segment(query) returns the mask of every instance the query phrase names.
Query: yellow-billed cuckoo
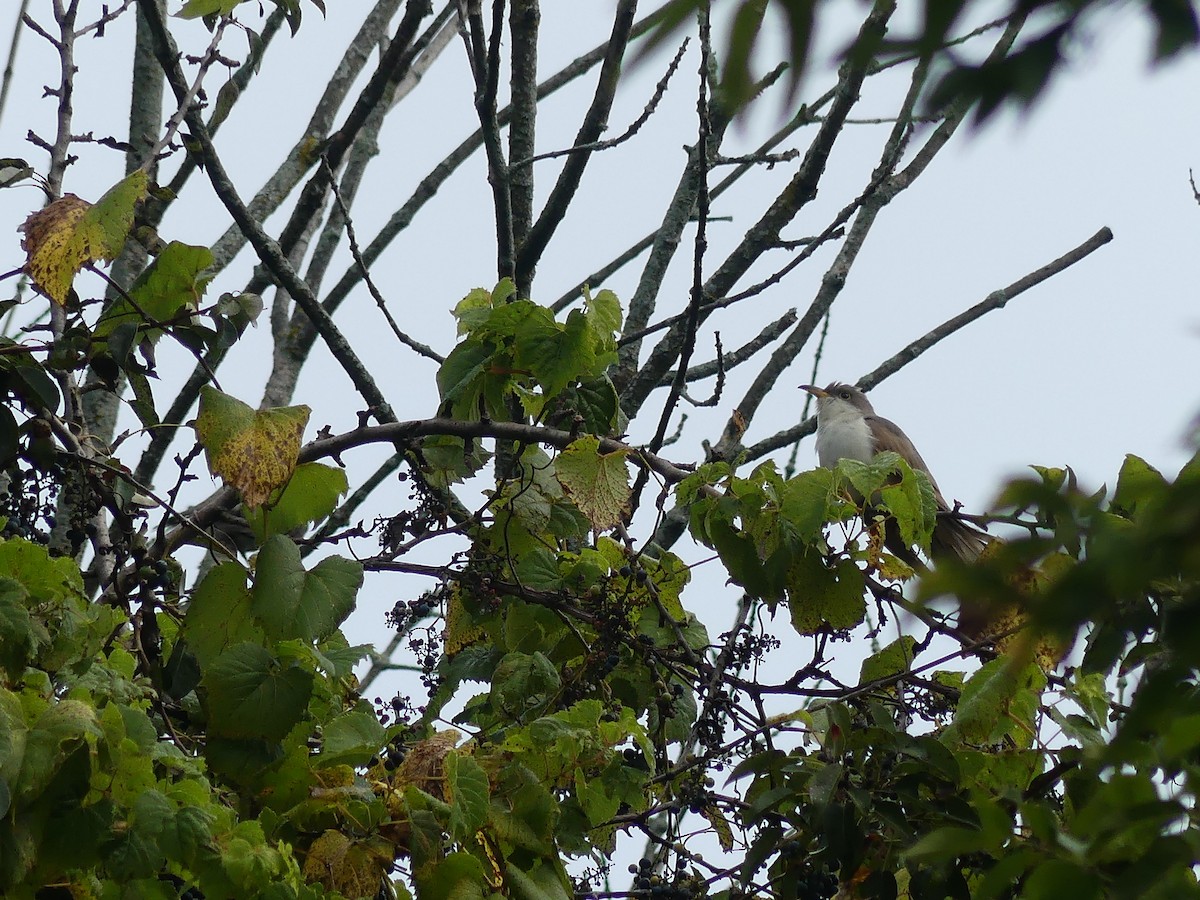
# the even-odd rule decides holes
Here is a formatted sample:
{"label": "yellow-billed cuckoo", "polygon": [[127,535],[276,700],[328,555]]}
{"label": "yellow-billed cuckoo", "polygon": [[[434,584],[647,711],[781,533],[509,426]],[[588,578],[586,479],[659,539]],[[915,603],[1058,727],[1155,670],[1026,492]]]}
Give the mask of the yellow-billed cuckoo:
{"label": "yellow-billed cuckoo", "polygon": [[[967,562],[975,560],[993,538],[954,515],[954,510],[946,501],[928,467],[911,441],[896,424],[875,414],[873,407],[863,392],[855,386],[834,382],[824,389],[811,385],[801,385],[802,389],[816,397],[818,402],[817,452],[821,466],[834,467],[839,459],[847,458],[869,463],[878,452],[895,451],[914,469],[924,472],[933,487],[938,513],[931,543],[931,553],[934,559],[948,555]],[[916,559],[910,548],[904,545],[894,524],[885,531],[886,544],[893,553],[911,564]]]}

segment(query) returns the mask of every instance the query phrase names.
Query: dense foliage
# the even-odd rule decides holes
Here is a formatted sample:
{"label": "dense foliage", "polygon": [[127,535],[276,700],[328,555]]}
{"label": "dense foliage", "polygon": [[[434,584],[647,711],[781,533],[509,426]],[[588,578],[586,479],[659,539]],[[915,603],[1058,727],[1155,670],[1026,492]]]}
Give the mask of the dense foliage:
{"label": "dense foliage", "polygon": [[[677,229],[699,213],[694,294],[648,359],[628,350],[648,323],[645,300],[585,287],[560,306],[530,296],[534,268],[555,224],[520,208],[524,189],[502,161],[494,90],[502,17],[486,35],[479,2],[462,5],[482,124],[497,200],[499,278],[494,285],[440,298],[457,319],[457,342],[436,360],[437,417],[401,422],[330,317],[337,307],[296,271],[297,247],[364,123],[434,39],[418,30],[430,10],[410,2],[350,118],[303,165],[312,177],[278,239],[238,200],[209,137],[226,113],[203,118],[158,3],[138,2],[140,46],[178,96],[182,146],[169,133],[94,203],[61,190],[70,130],[45,169],[4,159],[0,184],[37,179],[48,199],[25,220],[21,268],[49,322],[0,343],[0,461],[4,483],[0,553],[0,890],[8,898],[609,897],[1179,897],[1199,895],[1200,828],[1194,820],[1200,771],[1200,456],[1171,480],[1131,455],[1106,491],[1083,493],[1069,469],[1039,467],[1006,487],[986,520],[1009,528],[978,561],[917,572],[883,547],[881,517],[889,515],[909,543],[928,548],[938,513],[928,479],[894,454],[791,474],[740,441],[755,410],[745,403],[704,459],[674,458],[665,430],[689,383],[725,372],[688,369],[698,324],[748,270],[728,262],[703,282],[709,156],[692,151]],[[301,360],[319,337],[359,392],[360,427],[340,434],[309,429],[310,411],[281,388],[256,408],[215,371],[263,310],[264,278],[283,288],[279,355]],[[179,242],[156,230],[177,192],[155,184],[159,153],[178,158],[183,181],[199,164],[263,268],[243,290],[216,290],[228,251]],[[372,682],[391,662],[381,647],[352,646],[340,630],[361,597],[365,571],[423,576],[431,587],[387,613],[397,664],[409,666],[411,692],[377,697]],[[889,143],[886,169],[840,221],[864,237],[900,155]],[[100,414],[118,395],[127,397],[131,428],[154,436],[136,462]],[[167,346],[198,372],[169,408],[153,395]],[[217,35],[256,5],[235,0],[187,0],[180,14],[207,20]],[[700,144],[718,140],[730,111],[707,108],[708,24],[702,15]],[[844,121],[871,60],[846,64],[828,116]],[[385,479],[399,498],[378,522],[353,522],[358,503]],[[798,173],[818,179],[839,124],[823,125]],[[358,472],[353,455],[374,444],[396,451],[376,476]],[[718,635],[696,613],[714,596],[735,598]],[[617,64],[632,27],[632,6],[622,5],[607,49]],[[60,48],[75,37],[78,3],[55,2]],[[217,487],[184,508],[202,458]],[[274,27],[302,24],[299,0],[278,0]],[[513,9],[514,68],[534,34]],[[971,107],[945,100],[942,144]],[[877,3],[862,27],[881,38],[892,4]],[[774,211],[753,239],[771,242],[788,219]],[[670,391],[661,419],[641,406],[652,390]],[[182,431],[174,472],[158,470],[170,441]],[[845,680],[837,656],[862,656],[857,680]],[[693,567],[676,544],[691,541],[710,561]],[[834,297],[818,298],[801,347]],[[919,59],[906,115],[926,86]],[[782,658],[791,675],[775,683],[762,674]],[[628,441],[640,417],[650,441]],[[209,551],[197,572],[187,546]],[[376,295],[356,245],[357,273]],[[874,498],[866,519],[851,497]],[[333,206],[344,228],[343,182]]]}

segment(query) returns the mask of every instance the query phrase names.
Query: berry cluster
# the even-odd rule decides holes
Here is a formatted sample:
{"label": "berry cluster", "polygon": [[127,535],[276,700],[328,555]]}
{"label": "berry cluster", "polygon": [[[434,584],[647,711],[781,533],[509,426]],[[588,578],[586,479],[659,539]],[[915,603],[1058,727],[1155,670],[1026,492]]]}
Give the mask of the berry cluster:
{"label": "berry cluster", "polygon": [[0,475],[0,515],[7,518],[3,528],[3,538],[20,537],[35,543],[46,544],[49,540],[50,533],[56,525],[55,510],[64,472],[63,467],[56,463],[44,471],[31,467],[27,468],[15,463]]}
{"label": "berry cluster", "polygon": [[386,701],[379,697],[375,697],[373,702],[380,723],[385,726],[391,724],[394,719],[397,724],[408,724],[416,712],[409,698],[402,696],[398,693]]}
{"label": "berry cluster", "polygon": [[368,764],[368,769],[375,769],[380,766],[386,772],[393,772],[400,767],[406,757],[408,737],[405,733],[392,738]]}
{"label": "berry cluster", "polygon": [[412,629],[418,622],[431,616],[440,609],[441,588],[425,593],[418,598],[405,601],[401,600],[397,602],[391,611],[385,617],[388,625],[401,632],[406,632]]}
{"label": "berry cluster", "polygon": [[[447,509],[444,500],[431,492],[421,479],[413,479],[409,499],[416,502],[415,509],[402,510],[389,518],[376,519],[375,526],[380,535],[380,545],[385,554],[398,555],[410,539],[419,539],[441,525],[447,519]],[[405,475],[400,480],[410,480]]]}
{"label": "berry cluster", "polygon": [[426,628],[412,632],[407,645],[420,667],[422,683],[431,697],[440,685],[441,681],[435,672],[441,657],[441,649],[443,645],[443,634],[441,630]]}
{"label": "berry cluster", "polygon": [[651,860],[643,858],[635,865],[629,865],[629,872],[635,876],[630,896],[656,898],[656,900],[693,900],[707,895],[707,886],[704,880],[695,873],[678,872],[672,877],[661,875],[655,871],[655,865]]}

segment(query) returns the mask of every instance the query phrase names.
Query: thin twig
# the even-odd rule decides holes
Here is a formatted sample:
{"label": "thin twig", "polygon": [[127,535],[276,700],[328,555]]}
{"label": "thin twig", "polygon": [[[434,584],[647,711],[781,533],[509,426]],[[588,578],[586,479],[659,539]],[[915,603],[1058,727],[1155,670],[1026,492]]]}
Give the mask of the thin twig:
{"label": "thin twig", "polygon": [[[782,316],[762,329],[759,334],[736,350],[719,355],[717,359],[691,367],[687,372],[686,381],[690,383],[726,372],[746,362],[766,346],[778,338],[795,323],[798,315],[795,309],[790,309]],[[664,387],[669,386],[668,378],[675,378],[675,370],[666,375],[660,385]]]}
{"label": "thin twig", "polygon": [[618,137],[548,152],[525,158],[510,165],[513,170],[542,161],[557,158],[575,153],[602,151],[618,146],[636,135],[656,110],[687,48],[689,41],[685,38],[663,76],[656,85],[654,92],[641,113],[627,129]]}
{"label": "thin twig", "polygon": [[[612,28],[592,100],[576,135],[574,146],[595,143],[606,125],[620,78],[624,52],[631,38],[637,0],[618,0]],[[536,267],[551,238],[564,218],[580,184],[591,153],[576,153],[568,157],[540,213],[530,229],[527,238],[517,250],[515,268],[517,283],[522,283]]]}
{"label": "thin twig", "polygon": [[[745,234],[737,246],[710,277],[704,287],[705,297],[722,297],[778,239],[781,231],[816,195],[818,185],[836,141],[841,132],[840,123],[857,103],[861,87],[869,68],[869,60],[851,60],[845,65],[830,108],[829,117],[820,127],[799,168],[765,213]],[[622,405],[628,415],[635,413],[654,389],[662,375],[674,364],[686,342],[687,324],[677,322],[651,352],[622,393]],[[881,37],[895,7],[895,0],[878,0],[859,31],[859,41],[867,43]]]}
{"label": "thin twig", "polygon": [[27,13],[30,0],[21,0],[21,4],[18,10],[14,25],[2,81],[0,85],[0,122],[4,121],[3,116],[9,91],[13,78],[16,57],[22,30],[22,25]]}
{"label": "thin twig", "polygon": [[143,163],[144,167],[148,168],[162,150],[172,142],[201,89],[204,77],[218,57],[218,48],[229,20],[227,16],[222,16],[218,22],[208,47],[203,55],[192,83],[182,97],[177,97],[177,108],[168,120],[165,130],[162,136],[151,149]]}
{"label": "thin twig", "polygon": [[[1113,239],[1111,229],[1104,227],[1082,244],[1048,264],[1023,277],[1006,287],[991,293],[980,303],[942,323],[895,354],[875,369],[860,378],[856,383],[866,389],[876,386],[914,360],[931,347],[987,313],[1001,308],[1018,295],[1077,263]],[[776,434],[745,449],[745,461],[753,461],[816,431],[816,417],[809,417],[797,425]]]}
{"label": "thin twig", "polygon": [[[205,169],[216,193],[234,219],[244,231],[262,262],[299,305],[308,313],[331,352],[380,421],[394,420],[391,408],[366,367],[303,280],[298,276],[278,243],[268,236],[243,203],[227,174],[198,111],[189,107],[185,118],[205,163]],[[155,53],[178,100],[182,101],[188,89],[179,67],[173,41],[154,0],[138,0],[152,29],[155,40]]]}
{"label": "thin twig", "polygon": [[[332,193],[345,225],[348,242],[354,259],[361,268],[364,282],[393,333],[400,341],[418,353],[440,364],[444,361],[444,357],[426,345],[412,338],[400,330],[387,307],[386,302],[371,276],[362,257],[348,208],[344,204],[340,190],[331,170],[329,176]],[[328,160],[322,155],[322,165],[329,169]]]}
{"label": "thin twig", "polygon": [[488,179],[492,189],[497,248],[497,272],[500,277],[515,277],[515,255],[509,175],[502,144],[496,102],[499,62],[492,66],[492,48],[498,53],[502,17],[494,26],[493,44],[490,50],[485,39],[481,0],[467,0],[460,7],[460,27],[464,28],[463,37],[475,82],[475,106],[483,139],[489,174]]}

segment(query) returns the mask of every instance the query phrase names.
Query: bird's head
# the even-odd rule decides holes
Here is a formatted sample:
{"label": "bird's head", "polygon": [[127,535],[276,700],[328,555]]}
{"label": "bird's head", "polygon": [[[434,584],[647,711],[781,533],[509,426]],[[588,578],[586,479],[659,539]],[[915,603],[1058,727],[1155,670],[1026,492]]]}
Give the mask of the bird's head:
{"label": "bird's head", "polygon": [[831,413],[835,414],[839,411],[849,415],[853,409],[855,415],[873,415],[874,411],[865,394],[855,386],[837,382],[833,382],[825,388],[820,388],[813,385],[801,385],[800,388],[818,399],[818,412],[828,418]]}

